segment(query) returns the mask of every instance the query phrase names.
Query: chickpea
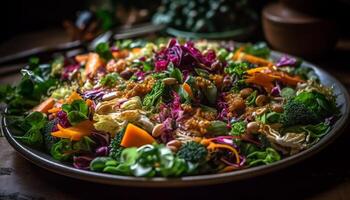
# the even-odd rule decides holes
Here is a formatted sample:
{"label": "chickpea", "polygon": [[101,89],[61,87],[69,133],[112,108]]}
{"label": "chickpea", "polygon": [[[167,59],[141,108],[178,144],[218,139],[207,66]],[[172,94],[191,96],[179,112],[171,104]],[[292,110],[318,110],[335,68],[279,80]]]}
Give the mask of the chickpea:
{"label": "chickpea", "polygon": [[133,72],[128,69],[123,70],[120,74],[120,76],[126,80],[129,80],[133,74]]}
{"label": "chickpea", "polygon": [[176,140],[172,140],[167,143],[166,146],[174,152],[177,152],[180,148],[182,145],[182,143],[178,140],[174,139]]}
{"label": "chickpea", "polygon": [[152,131],[152,136],[154,137],[158,137],[162,134],[164,127],[164,125],[162,124],[159,124],[155,125]]}
{"label": "chickpea", "polygon": [[268,102],[269,101],[267,96],[263,95],[259,95],[259,97],[258,95],[255,101],[256,105],[259,106],[263,106],[267,104]]}
{"label": "chickpea", "polygon": [[258,123],[256,122],[249,122],[247,125],[246,130],[248,134],[255,134],[259,132],[260,127]]}
{"label": "chickpea", "polygon": [[240,91],[240,96],[243,98],[247,98],[253,91],[253,89],[251,88],[245,88]]}
{"label": "chickpea", "polygon": [[280,113],[282,113],[284,109],[283,108],[281,104],[272,104],[271,108],[272,110],[272,111]]}

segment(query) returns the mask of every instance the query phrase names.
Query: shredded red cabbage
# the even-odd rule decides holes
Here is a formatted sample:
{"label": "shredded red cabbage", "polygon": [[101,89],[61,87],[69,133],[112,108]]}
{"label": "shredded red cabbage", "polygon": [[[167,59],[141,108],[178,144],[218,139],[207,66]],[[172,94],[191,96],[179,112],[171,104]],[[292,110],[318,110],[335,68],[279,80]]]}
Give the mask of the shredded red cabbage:
{"label": "shredded red cabbage", "polygon": [[95,157],[87,156],[74,156],[73,159],[73,166],[78,169],[88,170],[89,168],[90,163],[94,158]]}
{"label": "shredded red cabbage", "polygon": [[288,66],[295,66],[297,62],[297,60],[296,59],[285,55],[286,56],[282,56],[276,64],[277,67]]}
{"label": "shredded red cabbage", "polygon": [[98,88],[96,89],[86,91],[82,94],[85,99],[92,99],[96,100],[102,98],[104,94],[105,96],[106,92],[103,88]]}
{"label": "shredded red cabbage", "polygon": [[204,54],[196,48],[194,47],[194,43],[190,41],[186,42],[185,45],[180,45],[176,39],[171,39],[167,47],[168,48],[163,49],[157,53],[156,52],[155,59],[155,67],[156,71],[163,71],[167,69],[169,63],[171,62],[177,67],[183,69],[187,69],[191,70],[198,65],[206,67],[207,69],[211,69],[211,65],[216,61],[216,56],[215,51],[209,50]]}
{"label": "shredded red cabbage", "polygon": [[80,65],[78,64],[71,64],[73,65],[69,65],[63,68],[63,72],[61,74],[61,79],[64,80],[68,80],[70,79],[72,74],[76,72],[80,67]]}

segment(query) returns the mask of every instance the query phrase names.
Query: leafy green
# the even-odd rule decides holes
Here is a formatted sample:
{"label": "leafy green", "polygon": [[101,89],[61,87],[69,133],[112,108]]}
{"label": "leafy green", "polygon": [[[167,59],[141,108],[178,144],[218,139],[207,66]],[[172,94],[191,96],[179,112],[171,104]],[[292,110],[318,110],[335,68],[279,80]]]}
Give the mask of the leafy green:
{"label": "leafy green", "polygon": [[113,87],[118,83],[121,78],[118,73],[108,73],[107,75],[102,78],[101,77],[100,83],[101,85],[112,88]]}
{"label": "leafy green", "polygon": [[91,169],[95,171],[101,171],[114,174],[126,175],[130,175],[146,177],[152,177],[157,175],[161,175],[166,177],[171,176],[179,176],[187,172],[188,167],[186,162],[182,159],[177,157],[172,153],[170,149],[162,145],[154,144],[156,145],[146,145],[141,147],[137,149],[133,147],[124,149],[121,154],[120,161],[115,160],[109,157],[98,158],[94,159],[90,166]]}
{"label": "leafy green", "polygon": [[50,153],[55,160],[64,161],[66,161],[72,159],[73,155],[77,155],[81,153],[92,153],[92,151],[96,144],[95,143],[92,139],[87,136],[85,136],[80,140],[75,142],[68,139],[61,139],[59,140],[51,146]]}
{"label": "leafy green", "polygon": [[72,153],[72,143],[70,140],[66,139],[60,139],[59,141],[52,145],[51,150],[50,148],[50,153],[55,160],[64,161],[66,161],[72,158],[73,154]]}
{"label": "leafy green", "polygon": [[175,156],[171,151],[171,150],[163,145],[147,145],[142,147],[137,150],[138,154],[137,158],[134,164],[130,167],[132,171],[135,176],[145,176],[150,177],[159,174],[166,177],[171,176],[178,176],[184,173],[187,169],[187,165],[185,161]]}
{"label": "leafy green", "polygon": [[113,58],[112,54],[110,50],[109,44],[104,42],[103,43],[99,43],[96,47],[95,49],[96,53],[98,53],[100,57],[104,59],[106,61],[107,61]]}
{"label": "leafy green", "polygon": [[229,53],[226,49],[222,48],[220,48],[217,53],[217,56],[220,61],[225,61],[227,56],[229,55]]}
{"label": "leafy green", "polygon": [[171,63],[168,65],[168,69],[167,70],[169,74],[169,77],[175,78],[179,83],[182,83],[183,81],[183,77],[182,72]]}
{"label": "leafy green", "polygon": [[93,148],[96,144],[90,137],[86,136],[82,137],[82,139],[76,142],[72,143],[72,149],[79,152],[92,152]]}
{"label": "leafy green", "polygon": [[337,109],[335,103],[328,101],[324,95],[317,92],[302,92],[292,99],[289,100],[284,106],[284,112],[282,117],[282,121],[285,126],[314,124],[321,122],[324,118],[336,113]]}
{"label": "leafy green", "polygon": [[273,112],[266,112],[268,113],[263,113],[263,114],[256,117],[257,120],[265,124],[276,123],[282,122],[281,121],[282,115],[281,113]]}
{"label": "leafy green", "polygon": [[142,63],[143,67],[143,71],[146,72],[150,71],[154,69],[154,67],[151,62],[145,62],[147,61],[143,62]]}
{"label": "leafy green", "polygon": [[255,56],[264,58],[268,58],[270,54],[270,50],[264,42],[260,42],[260,43],[253,44],[255,45],[250,44],[244,47],[244,52]]}
{"label": "leafy green", "polygon": [[312,124],[306,125],[299,125],[288,127],[283,130],[283,133],[291,132],[298,133],[307,133],[305,134],[309,135],[309,142],[311,142],[316,141],[322,137],[329,131],[330,127],[330,125],[323,122],[313,125]]}
{"label": "leafy green", "polygon": [[255,151],[247,156],[247,162],[249,166],[265,165],[270,164],[274,162],[278,161],[282,158],[281,157],[277,151],[272,148],[269,147],[264,150],[266,151]]}
{"label": "leafy green", "polygon": [[51,70],[51,65],[39,65],[39,60],[36,58],[32,58],[29,65],[26,68],[21,70],[22,77],[21,80],[17,86],[13,87],[9,85],[0,85],[0,102],[6,103],[8,107],[7,114],[22,114],[29,109],[33,107],[39,103],[42,97],[47,95],[49,89],[55,87],[58,83],[58,81],[50,76]]}
{"label": "leafy green", "polygon": [[22,136],[15,136],[15,138],[16,138],[28,145],[32,146],[33,147],[41,147],[43,144],[43,140],[44,142],[43,136],[41,132],[43,130],[47,123],[47,119],[45,115],[43,113],[39,112],[33,112],[24,118],[24,120],[20,126],[25,131],[26,131],[24,135]]}
{"label": "leafy green", "polygon": [[257,90],[254,90],[246,99],[246,104],[249,106],[254,106],[255,104],[256,99],[257,95]]}
{"label": "leafy green", "polygon": [[75,100],[70,104],[63,104],[62,106],[62,110],[67,113],[68,121],[71,123],[69,124],[75,125],[82,121],[87,120],[88,118],[89,112],[89,108],[85,101],[80,99],[79,100]]}
{"label": "leafy green", "polygon": [[235,136],[236,135],[240,135],[244,133],[246,129],[246,122],[242,121],[236,121],[238,122],[233,122],[231,125],[231,129],[230,134]]}

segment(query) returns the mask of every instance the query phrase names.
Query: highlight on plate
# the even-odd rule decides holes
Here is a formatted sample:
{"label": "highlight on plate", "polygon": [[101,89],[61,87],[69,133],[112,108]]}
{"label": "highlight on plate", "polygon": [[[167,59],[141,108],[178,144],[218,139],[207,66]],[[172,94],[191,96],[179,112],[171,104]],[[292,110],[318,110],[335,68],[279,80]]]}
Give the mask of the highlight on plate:
{"label": "highlight on plate", "polygon": [[185,41],[174,39],[159,39],[152,42],[143,40],[128,40],[118,41],[112,45],[100,43],[94,51],[72,57],[57,56],[50,64],[40,64],[37,58],[30,59],[29,65],[21,70],[22,78],[17,86],[1,86],[0,97],[8,105],[6,116],[16,139],[29,146],[50,154],[54,159],[62,161],[79,169],[120,175],[148,177],[173,177],[230,172],[260,165],[267,165],[298,153],[316,144],[330,129],[340,115],[332,89],[321,84],[313,70],[301,66],[302,61],[285,55],[277,60],[270,59],[270,51],[263,43],[240,45],[228,42],[198,41]]}

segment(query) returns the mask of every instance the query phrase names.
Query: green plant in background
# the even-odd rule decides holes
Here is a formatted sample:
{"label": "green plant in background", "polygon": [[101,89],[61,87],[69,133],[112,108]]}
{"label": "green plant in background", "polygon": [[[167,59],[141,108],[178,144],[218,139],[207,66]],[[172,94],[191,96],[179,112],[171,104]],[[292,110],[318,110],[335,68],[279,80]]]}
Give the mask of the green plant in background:
{"label": "green plant in background", "polygon": [[257,15],[253,9],[250,6],[248,0],[220,0],[222,1],[212,0],[205,1],[199,0],[163,0],[162,3],[157,12],[153,17],[153,22],[157,24],[166,24],[173,28],[185,31],[200,33],[205,33],[225,31],[233,30],[250,26],[257,20]]}

